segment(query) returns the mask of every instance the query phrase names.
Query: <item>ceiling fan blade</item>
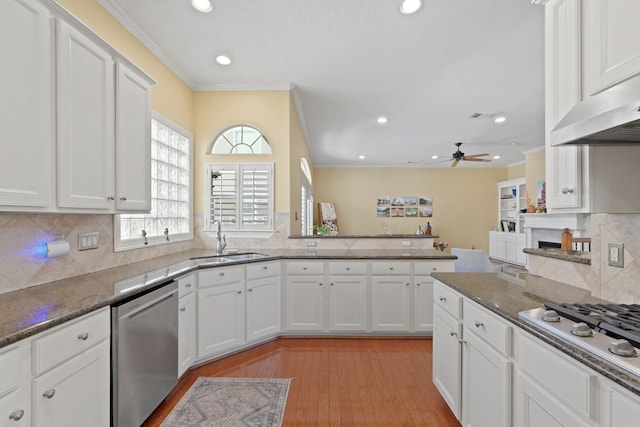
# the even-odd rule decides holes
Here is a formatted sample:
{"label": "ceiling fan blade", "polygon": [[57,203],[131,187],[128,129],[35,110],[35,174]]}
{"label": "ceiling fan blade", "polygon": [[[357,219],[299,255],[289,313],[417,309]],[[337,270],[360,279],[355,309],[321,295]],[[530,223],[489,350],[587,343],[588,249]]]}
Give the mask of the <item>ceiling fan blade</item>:
{"label": "ceiling fan blade", "polygon": [[490,156],[489,155],[488,153],[484,153],[482,154],[466,155],[464,157],[465,159],[469,158],[478,157]]}
{"label": "ceiling fan blade", "polygon": [[490,159],[472,158],[464,157],[463,160],[468,161],[484,162],[488,162],[492,161]]}
{"label": "ceiling fan blade", "polygon": [[451,167],[456,167],[458,164],[460,160],[461,159],[455,159],[452,164]]}

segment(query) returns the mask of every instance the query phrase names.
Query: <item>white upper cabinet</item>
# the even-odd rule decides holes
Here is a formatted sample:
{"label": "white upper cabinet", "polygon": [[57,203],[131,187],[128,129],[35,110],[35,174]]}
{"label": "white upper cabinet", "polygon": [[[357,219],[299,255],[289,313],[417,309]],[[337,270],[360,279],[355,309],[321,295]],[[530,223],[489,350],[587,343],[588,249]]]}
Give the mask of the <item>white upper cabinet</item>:
{"label": "white upper cabinet", "polygon": [[114,179],[114,67],[111,55],[83,34],[63,21],[57,20],[57,122],[58,126],[57,145],[57,168],[58,206],[65,208],[79,208],[110,209],[115,198]]}
{"label": "white upper cabinet", "polygon": [[121,61],[116,61],[116,93],[115,97],[116,107],[116,134],[115,138],[116,150],[116,209],[124,210],[149,211],[151,206],[151,82]]}
{"label": "white upper cabinet", "polygon": [[0,123],[5,141],[0,148],[0,155],[5,161],[0,172],[0,210],[36,212],[102,212],[149,211],[151,206],[151,87],[155,82],[57,3],[49,0],[5,0],[0,5],[0,38],[5,41],[2,51],[7,66],[0,71],[0,90],[5,100],[0,107]]}
{"label": "white upper cabinet", "polygon": [[585,59],[588,67],[585,71],[588,77],[585,81],[585,96],[593,96],[602,91],[633,77],[640,75],[640,27],[637,20],[640,15],[640,3],[636,0],[600,0],[583,2],[585,23],[584,40],[584,47]]}
{"label": "white upper cabinet", "polygon": [[2,48],[3,67],[0,71],[0,91],[3,100],[0,104],[0,125],[3,141],[0,145],[0,156],[3,160],[0,170],[0,206],[29,206],[33,211],[51,206],[52,188],[51,184],[53,137],[52,103],[53,77],[53,56],[51,51],[52,29],[50,12],[34,0],[5,0],[0,3],[0,37]]}

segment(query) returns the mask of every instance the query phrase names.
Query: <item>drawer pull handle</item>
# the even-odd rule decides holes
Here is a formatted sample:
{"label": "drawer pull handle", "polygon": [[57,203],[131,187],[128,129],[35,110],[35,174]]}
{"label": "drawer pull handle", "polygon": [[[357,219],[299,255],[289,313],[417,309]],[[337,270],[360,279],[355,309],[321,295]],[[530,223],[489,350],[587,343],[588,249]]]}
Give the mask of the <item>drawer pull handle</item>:
{"label": "drawer pull handle", "polygon": [[224,276],[226,274],[223,272],[219,272],[220,277],[221,276]]}
{"label": "drawer pull handle", "polygon": [[181,312],[185,312],[186,311],[186,307],[181,307],[180,310]]}
{"label": "drawer pull handle", "polygon": [[262,267],[264,269],[262,270],[267,270],[268,269],[268,265],[267,267],[266,265]]}
{"label": "drawer pull handle", "polygon": [[433,271],[437,271],[437,267],[433,267],[432,270]]}
{"label": "drawer pull handle", "polygon": [[306,271],[307,269],[307,267],[303,267],[303,270]]}
{"label": "drawer pull handle", "polygon": [[119,198],[121,199],[119,200],[123,201],[126,201],[128,199],[124,196]]}
{"label": "drawer pull handle", "polygon": [[116,198],[113,196],[109,196],[108,195],[107,200],[113,200]]}
{"label": "drawer pull handle", "polygon": [[410,283],[406,283],[406,286],[410,286]]}
{"label": "drawer pull handle", "polygon": [[50,389],[43,392],[42,396],[48,399],[50,399],[54,397],[55,395],[55,389]]}
{"label": "drawer pull handle", "polygon": [[416,283],[416,286],[419,286],[417,287],[421,286],[421,283]]}
{"label": "drawer pull handle", "polygon": [[446,302],[446,298],[445,297],[441,297],[440,296],[439,301],[444,302]]}
{"label": "drawer pull handle", "polygon": [[346,270],[349,271],[350,271],[350,267],[346,267]]}
{"label": "drawer pull handle", "polygon": [[457,332],[451,331],[450,332],[450,336],[455,337],[459,336],[458,335]]}
{"label": "drawer pull handle", "polygon": [[188,288],[189,288],[193,285],[191,283],[187,283],[186,286]]}
{"label": "drawer pull handle", "polygon": [[85,332],[80,334],[79,334],[77,338],[80,340],[85,341],[87,340],[89,335],[87,335],[89,334]]}
{"label": "drawer pull handle", "polygon": [[482,322],[476,321],[474,322],[476,323],[474,323],[477,328],[484,327],[484,324]]}
{"label": "drawer pull handle", "polygon": [[389,267],[389,271],[390,269],[391,271],[395,268],[393,267]]}
{"label": "drawer pull handle", "polygon": [[254,290],[251,288],[249,288],[248,291],[251,292]]}
{"label": "drawer pull handle", "polygon": [[319,286],[323,286],[323,283],[321,282],[320,281]]}
{"label": "drawer pull handle", "polygon": [[330,286],[334,286],[334,283],[330,283]]}
{"label": "drawer pull handle", "polygon": [[563,195],[570,194],[571,194],[575,191],[574,190],[567,187],[563,187],[561,191]]}
{"label": "drawer pull handle", "polygon": [[235,292],[238,294],[242,294],[242,292],[243,291],[239,290]]}
{"label": "drawer pull handle", "polygon": [[9,419],[16,421],[18,421],[23,418],[24,414],[24,410],[18,410],[13,412],[9,415]]}

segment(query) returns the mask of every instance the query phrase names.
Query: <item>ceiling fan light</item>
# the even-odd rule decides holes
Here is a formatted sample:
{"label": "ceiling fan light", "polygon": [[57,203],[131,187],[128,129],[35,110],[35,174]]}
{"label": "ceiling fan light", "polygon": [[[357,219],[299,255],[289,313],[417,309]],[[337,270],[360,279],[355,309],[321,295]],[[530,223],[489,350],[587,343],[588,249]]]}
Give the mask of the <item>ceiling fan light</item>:
{"label": "ceiling fan light", "polygon": [[500,159],[500,155],[495,155],[494,154],[493,159]]}
{"label": "ceiling fan light", "polygon": [[438,155],[434,155],[430,157],[433,159],[434,159],[434,160],[439,158]]}
{"label": "ceiling fan light", "polygon": [[506,121],[506,117],[502,115],[499,115],[495,117],[494,122],[498,124],[503,123]]}
{"label": "ceiling fan light", "polygon": [[412,14],[416,12],[421,8],[423,4],[423,0],[403,0],[400,7],[400,12],[403,14],[407,15]]}
{"label": "ceiling fan light", "polygon": [[211,11],[213,7],[211,1],[209,0],[191,0],[192,6],[197,10],[201,12],[207,13]]}
{"label": "ceiling fan light", "polygon": [[388,121],[387,117],[383,116],[379,116],[381,117],[378,117],[376,121],[377,121],[378,124],[386,124]]}

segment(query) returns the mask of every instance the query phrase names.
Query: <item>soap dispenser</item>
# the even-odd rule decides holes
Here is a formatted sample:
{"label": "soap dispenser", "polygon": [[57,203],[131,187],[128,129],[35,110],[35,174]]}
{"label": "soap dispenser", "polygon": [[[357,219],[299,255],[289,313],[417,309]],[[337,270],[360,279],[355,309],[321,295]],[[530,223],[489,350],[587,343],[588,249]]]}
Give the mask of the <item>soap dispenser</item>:
{"label": "soap dispenser", "polygon": [[416,235],[423,235],[425,234],[422,228],[421,229],[421,225],[418,225],[418,228],[416,232]]}

